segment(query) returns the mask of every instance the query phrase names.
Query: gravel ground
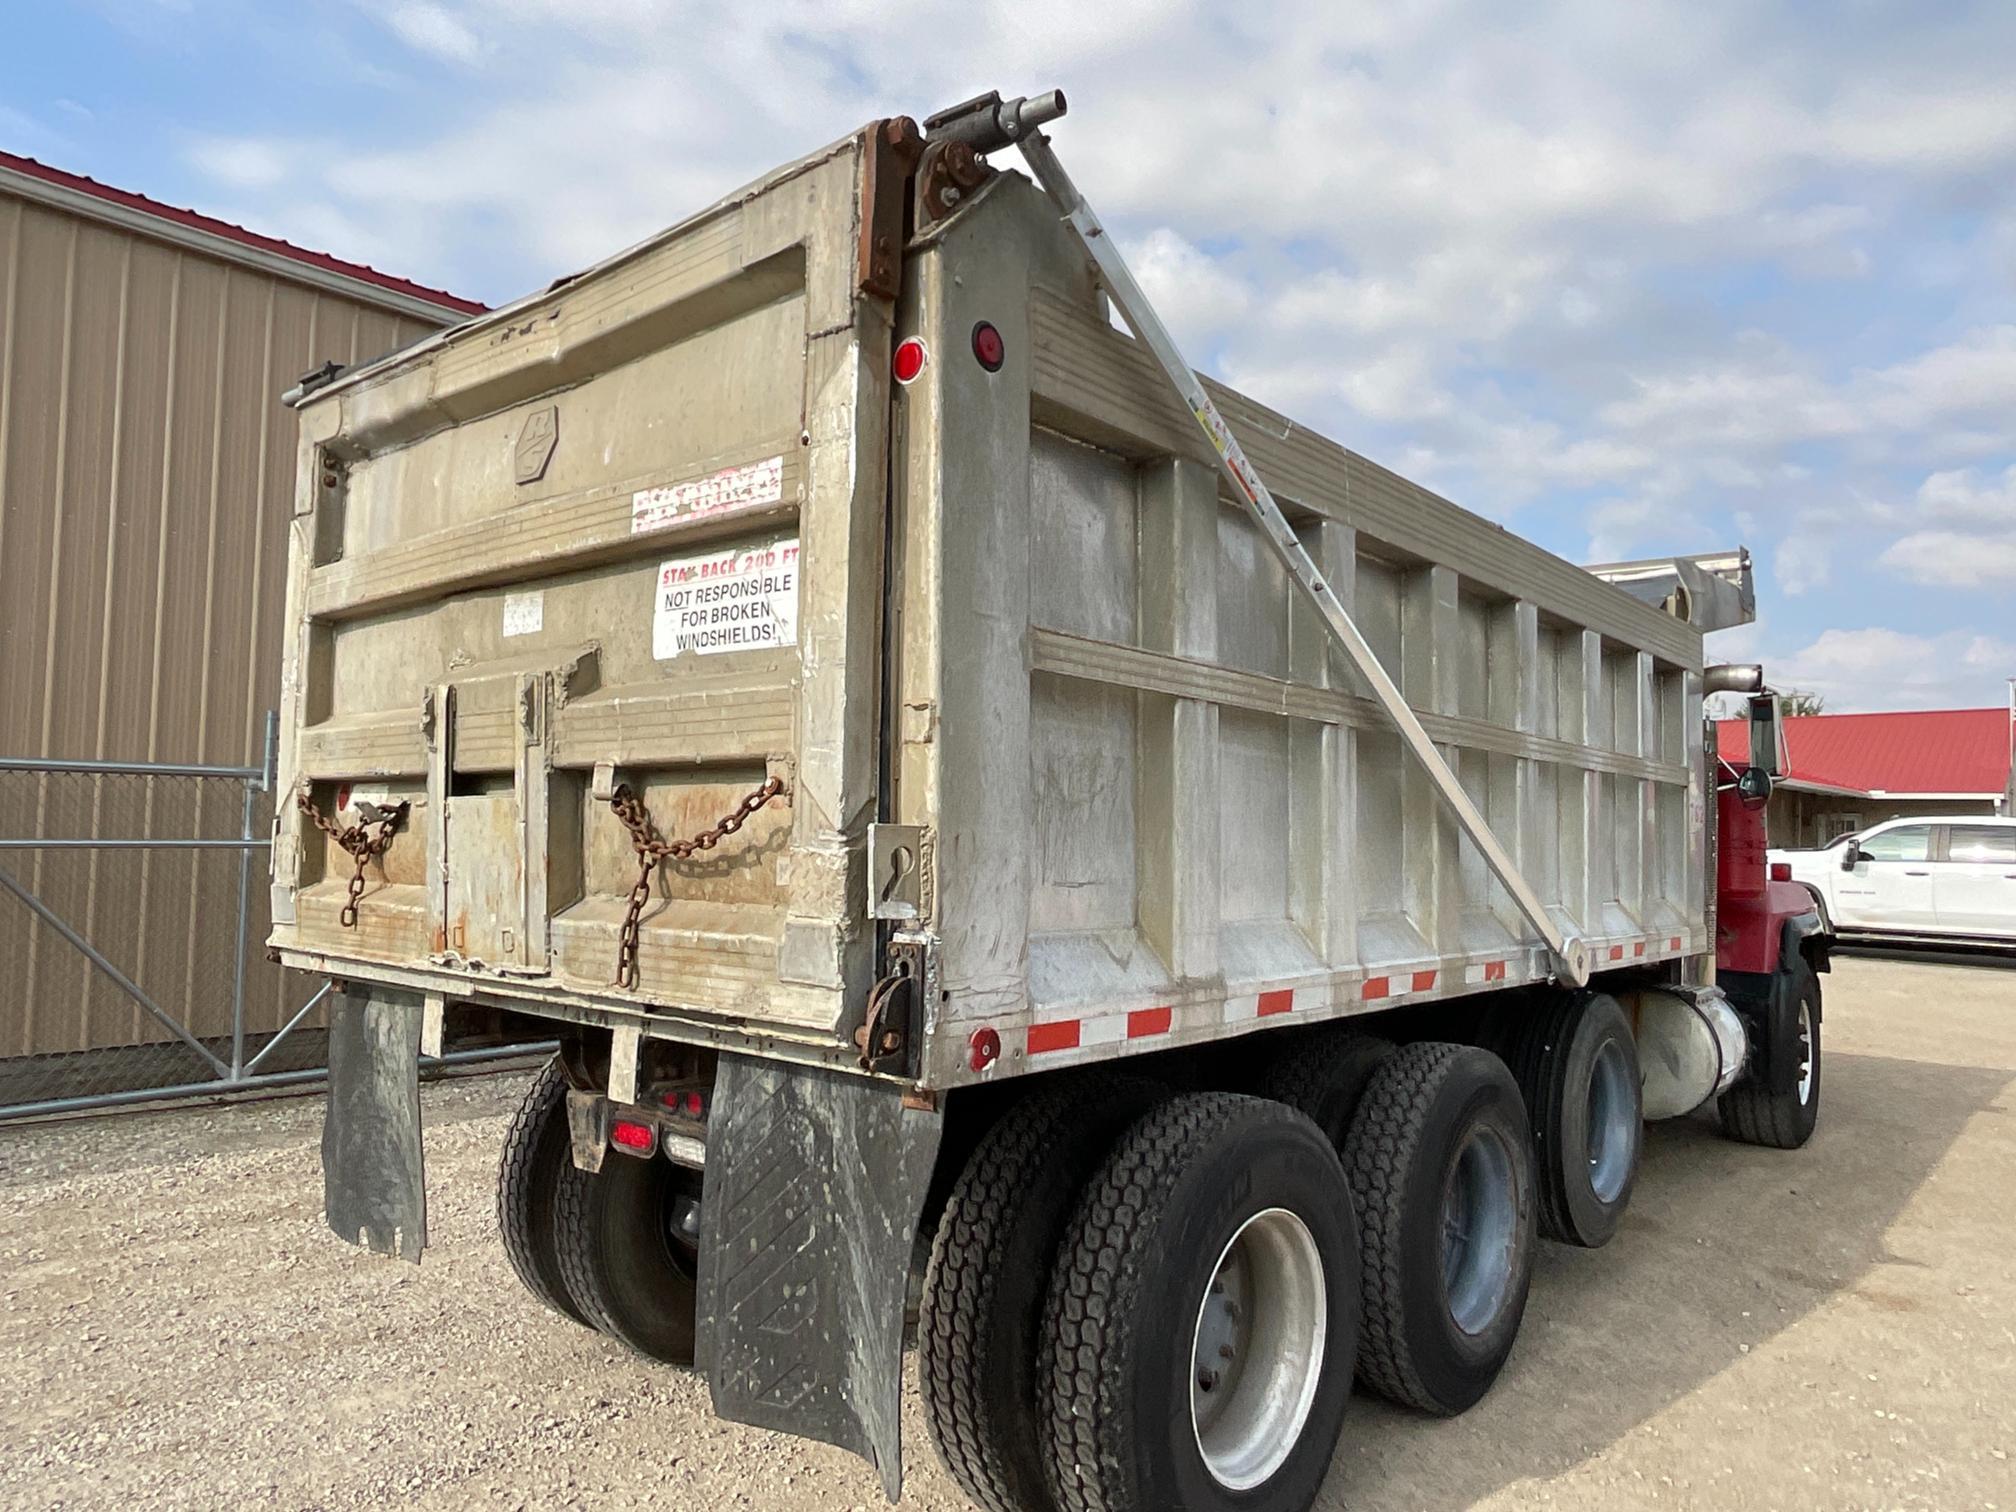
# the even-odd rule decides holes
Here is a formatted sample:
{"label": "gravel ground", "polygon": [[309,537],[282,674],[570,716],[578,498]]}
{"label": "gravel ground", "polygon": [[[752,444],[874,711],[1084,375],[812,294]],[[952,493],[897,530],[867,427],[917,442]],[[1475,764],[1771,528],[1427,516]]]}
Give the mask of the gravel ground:
{"label": "gravel ground", "polygon": [[[712,1421],[700,1379],[648,1366],[538,1308],[516,1286],[493,1233],[492,1178],[497,1141],[521,1080],[491,1077],[430,1087],[425,1096],[435,1246],[418,1269],[346,1248],[320,1225],[317,1099],[120,1117],[0,1132],[0,1507],[729,1507],[829,1510],[880,1504],[867,1467],[835,1450]],[[1842,960],[1827,984],[1825,1114],[1813,1145],[1794,1155],[1729,1145],[1701,1122],[1654,1126],[1632,1210],[1617,1241],[1599,1254],[1544,1246],[1521,1341],[1496,1391],[1460,1421],[1431,1423],[1362,1398],[1354,1403],[1323,1505],[1333,1508],[2007,1508],[2016,1500],[2016,967],[1861,956]],[[906,1402],[910,1507],[964,1505],[933,1460],[911,1393]]]}

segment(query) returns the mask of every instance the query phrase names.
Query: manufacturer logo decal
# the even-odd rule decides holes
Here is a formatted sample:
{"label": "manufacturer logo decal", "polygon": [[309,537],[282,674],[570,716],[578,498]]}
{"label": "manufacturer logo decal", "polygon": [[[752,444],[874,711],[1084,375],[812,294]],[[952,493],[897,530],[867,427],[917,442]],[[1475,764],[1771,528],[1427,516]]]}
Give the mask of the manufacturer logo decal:
{"label": "manufacturer logo decal", "polygon": [[557,443],[557,406],[550,405],[528,413],[519,434],[514,453],[515,479],[520,486],[543,479]]}

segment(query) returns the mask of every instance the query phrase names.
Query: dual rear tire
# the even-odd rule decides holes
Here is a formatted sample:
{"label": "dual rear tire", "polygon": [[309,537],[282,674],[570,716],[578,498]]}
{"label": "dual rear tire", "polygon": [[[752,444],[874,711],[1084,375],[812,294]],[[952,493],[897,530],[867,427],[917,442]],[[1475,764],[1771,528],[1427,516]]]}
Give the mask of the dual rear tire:
{"label": "dual rear tire", "polygon": [[507,1257],[526,1290],[542,1304],[577,1323],[603,1331],[647,1359],[681,1365],[692,1363],[700,1174],[660,1158],[641,1160],[611,1152],[598,1173],[580,1171],[573,1163],[566,1114],[566,1080],[557,1057],[537,1074],[506,1130],[498,1178],[497,1220]]}
{"label": "dual rear tire", "polygon": [[1146,1111],[1116,1122],[1111,1099],[1038,1092],[989,1131],[956,1184],[935,1238],[919,1334],[924,1408],[945,1462],[969,1497],[991,1512],[1123,1512],[1127,1509],[1299,1509],[1311,1505],[1332,1459],[1354,1376],[1392,1398],[1441,1415],[1461,1411],[1490,1388],[1516,1337],[1530,1281],[1538,1196],[1520,1090],[1494,1054],[1458,1045],[1393,1046],[1336,1033],[1306,1042],[1258,1079],[1273,1098],[1213,1092],[1158,1099],[1137,1089]]}
{"label": "dual rear tire", "polygon": [[1358,1334],[1356,1227],[1335,1151],[1313,1123],[1280,1103],[1210,1092],[1164,1102],[1126,1133],[1088,1188],[1056,1260],[1045,1306],[1038,1375],[1045,1388],[1043,1422],[1049,1489],[1059,1512],[1153,1512],[1166,1508],[1307,1507],[1326,1475],[1345,1410]]}

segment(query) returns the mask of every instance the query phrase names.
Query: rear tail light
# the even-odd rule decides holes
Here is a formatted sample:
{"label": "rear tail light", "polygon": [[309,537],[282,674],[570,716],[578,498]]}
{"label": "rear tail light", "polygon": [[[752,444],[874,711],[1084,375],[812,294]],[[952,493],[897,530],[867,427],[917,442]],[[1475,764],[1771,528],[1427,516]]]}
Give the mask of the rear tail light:
{"label": "rear tail light", "polygon": [[1769,880],[1776,882],[1790,882],[1792,878],[1792,869],[1790,863],[1784,862],[1778,862],[1769,864],[1768,874]]}
{"label": "rear tail light", "polygon": [[612,1142],[619,1147],[636,1154],[649,1155],[656,1149],[656,1131],[653,1125],[626,1120],[618,1120],[612,1124],[611,1135]]}
{"label": "rear tail light", "polygon": [[1005,343],[997,328],[989,322],[981,321],[974,327],[972,335],[972,347],[976,359],[987,372],[998,372],[1005,361]]}

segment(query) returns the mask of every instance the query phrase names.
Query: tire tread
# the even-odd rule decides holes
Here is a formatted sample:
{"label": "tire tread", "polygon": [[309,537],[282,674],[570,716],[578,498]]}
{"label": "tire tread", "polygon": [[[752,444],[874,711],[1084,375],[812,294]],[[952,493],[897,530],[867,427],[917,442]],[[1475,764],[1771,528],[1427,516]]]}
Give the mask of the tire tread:
{"label": "tire tread", "polygon": [[564,1112],[567,1083],[557,1056],[537,1072],[507,1126],[503,1141],[497,1185],[496,1220],[506,1256],[523,1286],[543,1305],[577,1322],[593,1327],[572,1294],[559,1264],[551,1206],[561,1181],[555,1166],[571,1167]]}
{"label": "tire tread", "polygon": [[1006,1261],[1020,1223],[1028,1221],[1029,1198],[1046,1182],[1071,1181],[1074,1148],[1090,1142],[1083,1110],[1095,1099],[1146,1095],[1147,1083],[1095,1077],[1036,1093],[1003,1116],[981,1141],[948,1195],[926,1271],[918,1323],[920,1393],[926,1421],[945,1466],[968,1497],[987,1512],[1051,1512],[1037,1444],[1014,1438],[1019,1424],[997,1420],[1001,1362],[992,1358],[991,1334]]}
{"label": "tire tread", "polygon": [[1421,1041],[1401,1048],[1384,1062],[1361,1099],[1346,1146],[1344,1165],[1360,1231],[1362,1304],[1357,1370],[1360,1380],[1391,1400],[1431,1411],[1438,1411],[1414,1364],[1405,1336],[1403,1226],[1406,1170],[1426,1128],[1434,1098],[1450,1066],[1465,1046]]}
{"label": "tire tread", "polygon": [[1141,1239],[1201,1150],[1211,1140],[1241,1120],[1301,1117],[1281,1104],[1223,1091],[1173,1097],[1146,1115],[1129,1130],[1083,1198],[1059,1255],[1046,1312],[1038,1379],[1047,1382],[1044,1423],[1051,1494],[1061,1512],[1150,1512],[1129,1506],[1127,1449],[1138,1440],[1129,1407],[1126,1372],[1114,1363],[1126,1354],[1127,1337],[1148,1256]]}

